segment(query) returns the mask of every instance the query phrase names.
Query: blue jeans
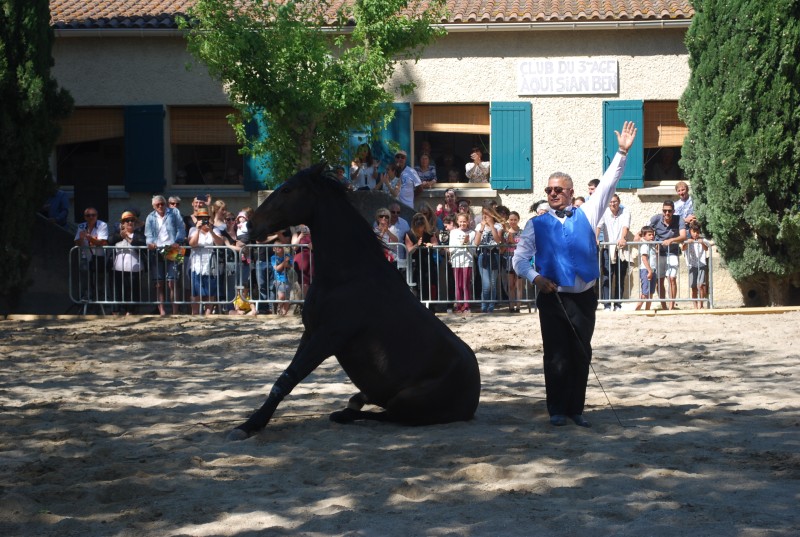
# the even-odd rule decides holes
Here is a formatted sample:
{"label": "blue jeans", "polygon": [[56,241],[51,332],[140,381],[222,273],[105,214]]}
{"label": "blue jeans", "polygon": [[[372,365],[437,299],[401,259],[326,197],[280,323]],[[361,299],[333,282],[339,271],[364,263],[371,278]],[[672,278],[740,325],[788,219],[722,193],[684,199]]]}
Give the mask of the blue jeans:
{"label": "blue jeans", "polygon": [[497,280],[499,272],[499,254],[495,253],[480,253],[478,259],[478,265],[481,278],[481,284],[482,288],[481,297],[482,302],[481,307],[481,311],[493,311],[497,297]]}
{"label": "blue jeans", "polygon": [[[274,270],[269,261],[256,261],[256,277],[258,288],[258,300],[262,301],[275,300],[275,291],[272,282],[274,282]],[[258,310],[260,314],[271,310],[270,304],[259,304]]]}

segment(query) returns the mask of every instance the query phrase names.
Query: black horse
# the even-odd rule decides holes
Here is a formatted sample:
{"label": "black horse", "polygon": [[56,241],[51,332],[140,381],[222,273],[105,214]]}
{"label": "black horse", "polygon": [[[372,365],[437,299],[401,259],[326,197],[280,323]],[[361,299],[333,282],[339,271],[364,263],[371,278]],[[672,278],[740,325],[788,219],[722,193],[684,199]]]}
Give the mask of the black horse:
{"label": "black horse", "polygon": [[[360,419],[371,419],[413,425],[423,425],[468,420],[474,416],[480,398],[480,373],[474,352],[412,294],[396,267],[385,259],[382,243],[365,220],[348,201],[344,187],[325,171],[327,166],[320,164],[298,173],[282,185],[261,204],[250,221],[250,240],[262,240],[270,233],[301,223],[309,226],[313,239],[314,276],[303,306],[303,322],[305,329],[293,360],[277,380],[262,407],[228,435],[229,440],[241,440],[266,426],[280,402],[304,379],[328,357],[335,356],[360,393],[351,397],[345,409],[330,414],[331,421],[345,423]],[[366,403],[385,409],[374,412],[361,411]]]}

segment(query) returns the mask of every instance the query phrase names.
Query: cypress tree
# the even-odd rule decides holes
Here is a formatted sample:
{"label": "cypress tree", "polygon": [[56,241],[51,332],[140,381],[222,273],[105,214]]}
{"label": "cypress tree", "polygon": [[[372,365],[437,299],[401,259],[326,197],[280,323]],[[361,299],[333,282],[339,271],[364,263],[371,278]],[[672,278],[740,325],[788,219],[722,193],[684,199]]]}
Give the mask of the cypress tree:
{"label": "cypress tree", "polygon": [[715,241],[734,278],[753,304],[784,305],[798,302],[800,279],[800,152],[800,0],[701,0],[693,2],[696,13],[686,38],[691,72],[689,84],[681,100],[679,113],[690,129],[682,153],[681,165],[692,182],[697,216],[705,229]]}
{"label": "cypress tree", "polygon": [[69,113],[72,103],[71,98],[65,90],[59,88],[51,76],[53,32],[50,26],[49,2],[25,0],[0,0],[0,197],[3,201],[0,210],[0,232],[2,236],[2,247],[0,253],[0,297],[12,303],[29,284],[27,274],[32,250],[32,230],[36,213],[52,184],[48,161],[58,134],[57,119],[64,117]]}

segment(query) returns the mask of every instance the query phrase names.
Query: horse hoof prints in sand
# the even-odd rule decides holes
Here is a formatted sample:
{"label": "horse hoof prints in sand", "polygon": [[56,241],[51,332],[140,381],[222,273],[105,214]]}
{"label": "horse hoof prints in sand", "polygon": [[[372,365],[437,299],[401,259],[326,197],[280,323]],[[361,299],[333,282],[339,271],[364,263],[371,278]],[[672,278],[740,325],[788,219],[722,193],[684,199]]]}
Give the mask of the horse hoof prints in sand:
{"label": "horse hoof prints in sand", "polygon": [[[304,303],[302,318],[305,329],[293,360],[276,381],[265,402],[247,421],[229,433],[228,440],[241,440],[264,428],[285,396],[328,357],[334,356],[360,392],[351,398],[345,409],[332,413],[330,419],[343,424],[364,418],[413,425],[423,425],[468,420],[474,416],[480,397],[480,373],[474,352],[445,325],[423,306],[411,292],[395,266],[384,258],[382,243],[365,220],[348,201],[344,187],[325,172],[325,166],[320,164],[296,174],[268,197],[256,211],[250,222],[250,240],[262,240],[270,234],[293,225],[306,224],[311,229],[314,248],[314,277]],[[382,411],[370,412],[361,410],[366,403],[382,407]],[[390,317],[403,320],[401,324],[386,322]]]}

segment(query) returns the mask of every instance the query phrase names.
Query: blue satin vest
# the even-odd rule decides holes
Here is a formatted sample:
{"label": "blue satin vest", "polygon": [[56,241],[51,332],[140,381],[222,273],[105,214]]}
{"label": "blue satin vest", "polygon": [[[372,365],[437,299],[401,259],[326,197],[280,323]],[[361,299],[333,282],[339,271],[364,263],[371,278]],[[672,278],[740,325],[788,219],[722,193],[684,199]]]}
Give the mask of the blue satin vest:
{"label": "blue satin vest", "polygon": [[535,261],[537,272],[561,286],[573,286],[577,275],[586,282],[591,282],[599,277],[596,237],[587,218],[581,208],[576,208],[563,224],[549,212],[533,219],[536,246]]}

